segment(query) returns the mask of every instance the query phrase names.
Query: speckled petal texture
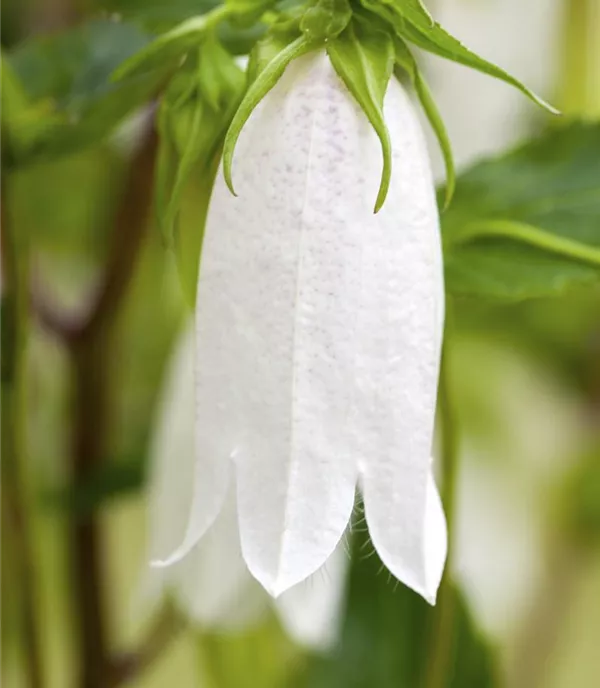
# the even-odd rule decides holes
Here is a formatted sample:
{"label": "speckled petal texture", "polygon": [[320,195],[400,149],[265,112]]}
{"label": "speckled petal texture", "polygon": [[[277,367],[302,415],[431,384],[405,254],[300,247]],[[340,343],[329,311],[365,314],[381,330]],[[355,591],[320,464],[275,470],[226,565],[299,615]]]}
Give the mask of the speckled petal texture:
{"label": "speckled petal texture", "polygon": [[385,112],[393,147],[393,168],[389,195],[381,212],[372,214],[382,168],[380,144],[368,121],[334,71],[325,54],[314,53],[293,61],[278,84],[262,101],[243,130],[236,149],[233,172],[237,198],[233,198],[218,175],[206,225],[197,301],[197,446],[199,467],[196,505],[190,530],[195,536],[206,528],[226,490],[227,465],[232,458],[235,467],[242,552],[253,575],[275,596],[303,580],[322,566],[337,546],[350,518],[358,481],[363,491],[367,520],[376,549],[394,575],[431,600],[437,586],[428,570],[426,515],[443,307],[442,270],[437,210],[425,146],[415,114],[400,84],[393,79],[386,95]]}

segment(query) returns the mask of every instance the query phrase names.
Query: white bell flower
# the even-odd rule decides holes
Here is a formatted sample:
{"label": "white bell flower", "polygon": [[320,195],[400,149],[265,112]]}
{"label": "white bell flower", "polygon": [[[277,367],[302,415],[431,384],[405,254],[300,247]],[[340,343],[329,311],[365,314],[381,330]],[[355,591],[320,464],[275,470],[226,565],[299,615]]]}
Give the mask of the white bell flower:
{"label": "white bell flower", "polygon": [[381,145],[369,121],[321,51],[296,58],[250,116],[237,143],[233,172],[237,198],[231,195],[220,172],[217,177],[206,224],[196,306],[196,472],[194,501],[186,536],[178,550],[157,565],[166,566],[181,559],[206,535],[224,507],[230,487],[235,484],[242,556],[254,577],[275,597],[320,569],[338,546],[351,518],[357,485],[362,492],[366,519],[374,547],[390,572],[433,604],[446,556],[446,527],[441,505],[431,474],[431,453],[444,309],[442,257],[435,192],[422,130],[408,96],[396,78],[389,81],[384,110],[392,146],[392,172],[387,200],[378,214],[373,213],[382,171]]}
{"label": "white bell flower", "polygon": [[[163,594],[171,594],[181,611],[202,628],[222,632],[235,632],[261,621],[269,606],[269,597],[249,572],[241,554],[234,493],[231,489],[222,510],[204,537],[185,559],[167,569],[151,570],[144,586],[146,602],[155,602]],[[193,495],[194,454],[194,331],[192,324],[181,335],[169,367],[151,445],[151,470],[149,490],[149,549],[152,558],[166,556],[172,551],[174,542],[184,534]],[[303,645],[324,650],[336,641],[344,590],[348,559],[341,545],[326,566],[307,581],[293,588],[277,600],[275,609],[289,635]]]}

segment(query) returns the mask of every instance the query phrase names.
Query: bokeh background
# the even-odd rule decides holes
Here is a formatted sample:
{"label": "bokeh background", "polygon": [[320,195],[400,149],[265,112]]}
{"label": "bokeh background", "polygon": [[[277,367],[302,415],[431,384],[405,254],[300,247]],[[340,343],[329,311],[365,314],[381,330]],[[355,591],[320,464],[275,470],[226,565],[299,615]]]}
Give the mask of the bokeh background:
{"label": "bokeh background", "polygon": [[[295,647],[273,617],[245,632],[227,635],[180,621],[155,629],[155,646],[144,642],[153,628],[152,616],[140,609],[139,586],[146,563],[146,487],[148,448],[169,356],[188,315],[173,262],[162,245],[154,217],[152,175],[155,141],[151,129],[153,84],[136,96],[145,105],[105,132],[97,125],[81,145],[69,131],[60,156],[51,151],[27,165],[3,165],[3,217],[28,253],[27,281],[31,304],[21,353],[3,347],[3,407],[9,398],[4,367],[12,362],[25,373],[25,392],[19,420],[3,414],[3,423],[18,423],[27,462],[16,470],[3,450],[2,497],[2,686],[16,688],[27,685],[27,596],[38,624],[45,686],[59,688],[80,685],[81,611],[87,585],[100,586],[110,650],[137,661],[136,648],[148,650],[141,671],[125,684],[141,688],[210,686],[215,688],[277,686],[405,688],[435,687],[594,688],[600,675],[600,296],[597,278],[548,298],[500,300],[464,298],[453,303],[455,331],[447,363],[460,449],[450,575],[456,590],[449,660],[440,683],[429,675],[439,618],[411,593],[383,574],[375,557],[360,556],[364,543],[356,545],[338,646],[322,655]],[[104,109],[102,85],[108,72],[156,32],[210,5],[204,0],[3,0],[2,49],[37,104],[38,122],[52,119],[53,103],[63,101]],[[510,71],[573,118],[600,119],[600,3],[596,0],[429,0],[436,18],[470,47]],[[445,119],[460,170],[557,125],[516,91],[485,76],[429,56],[422,56],[424,69]],[[131,276],[88,329],[92,341],[69,333],[101,292],[107,270]],[[192,231],[201,225],[201,191],[192,179],[185,193],[180,221]],[[444,171],[432,136],[432,159],[441,184]],[[589,220],[600,245],[600,212]],[[92,468],[78,466],[77,455],[92,456]],[[23,538],[27,536],[31,551],[23,569]]]}

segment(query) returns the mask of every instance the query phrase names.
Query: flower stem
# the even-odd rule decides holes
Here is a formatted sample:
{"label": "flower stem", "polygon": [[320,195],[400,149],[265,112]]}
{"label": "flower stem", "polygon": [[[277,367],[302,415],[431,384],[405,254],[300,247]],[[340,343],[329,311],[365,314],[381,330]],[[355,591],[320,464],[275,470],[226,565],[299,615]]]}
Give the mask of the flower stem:
{"label": "flower stem", "polygon": [[26,656],[24,666],[27,684],[31,688],[41,688],[44,684],[38,617],[39,601],[31,520],[31,501],[29,493],[26,420],[27,416],[26,361],[28,317],[28,249],[22,236],[13,231],[7,207],[7,181],[5,172],[2,191],[2,344],[2,435],[2,502],[3,512],[12,534],[12,564],[15,568],[20,594],[19,602],[23,619],[23,633]]}
{"label": "flower stem", "polygon": [[[105,458],[109,423],[108,388],[110,377],[110,359],[109,338],[134,271],[145,234],[152,198],[154,166],[157,144],[156,135],[151,125],[131,164],[123,195],[114,219],[107,263],[104,278],[95,300],[84,317],[75,321],[67,319],[45,307],[41,301],[36,304],[38,317],[66,345],[71,359],[74,415],[71,448],[72,488],[74,492],[89,484]],[[101,532],[96,513],[73,514],[70,538],[73,600],[80,665],[79,687],[84,688],[105,688],[111,672],[104,591]]]}
{"label": "flower stem", "polygon": [[[147,224],[152,195],[154,162],[157,142],[154,131],[150,129],[144,142],[132,161],[123,197],[115,218],[104,282],[93,307],[81,325],[69,334],[68,340],[72,363],[75,396],[74,401],[75,414],[72,451],[73,480],[75,488],[87,484],[106,456],[106,441],[108,433],[108,394],[107,383],[110,378],[110,357],[108,337],[134,271]],[[88,513],[75,518],[72,531],[73,581],[77,598],[78,622],[82,665],[81,688],[104,688],[110,668],[103,581],[101,535],[96,513]]]}
{"label": "flower stem", "polygon": [[559,104],[564,113],[569,115],[594,117],[600,113],[600,101],[598,97],[599,77],[598,69],[594,74],[599,55],[596,36],[600,28],[600,2],[596,0],[567,0],[563,21],[564,31],[562,42],[563,48],[559,94]]}
{"label": "flower stem", "polygon": [[440,588],[436,612],[433,620],[431,642],[431,660],[428,666],[425,683],[426,688],[441,688],[447,685],[452,659],[455,631],[456,594],[450,578],[453,550],[453,531],[458,472],[459,440],[457,425],[451,394],[450,354],[453,332],[453,302],[448,298],[444,342],[439,390],[439,397],[441,428],[441,459],[443,478],[441,494],[447,523],[448,535],[448,555],[444,577]]}

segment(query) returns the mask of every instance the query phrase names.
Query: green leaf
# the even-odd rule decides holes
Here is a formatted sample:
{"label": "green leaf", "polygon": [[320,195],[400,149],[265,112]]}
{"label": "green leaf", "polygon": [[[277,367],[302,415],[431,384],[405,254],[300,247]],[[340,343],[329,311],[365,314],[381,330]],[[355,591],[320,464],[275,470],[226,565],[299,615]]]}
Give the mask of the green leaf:
{"label": "green leaf", "polygon": [[0,70],[2,85],[2,90],[0,93],[2,100],[2,123],[9,129],[20,120],[28,113],[30,106],[30,101],[25,89],[18,76],[6,58],[2,55],[0,62]]}
{"label": "green leaf", "polygon": [[368,10],[376,14],[393,26],[398,36],[413,43],[422,49],[442,57],[474,69],[503,81],[515,87],[536,103],[553,114],[559,114],[557,110],[546,102],[514,77],[495,65],[482,58],[467,48],[438,24],[429,20],[421,9],[415,5],[422,5],[414,0],[407,2],[397,0],[360,0],[361,4]]}
{"label": "green leaf", "polygon": [[92,22],[52,35],[35,37],[22,43],[10,53],[10,60],[29,94],[35,100],[50,98],[56,101],[59,107],[68,107],[78,100],[114,89],[108,78],[117,65],[148,43],[147,34],[131,24],[113,22],[101,20]]}
{"label": "green leaf", "polygon": [[[144,29],[156,34],[164,33],[172,29],[185,20],[206,14],[223,4],[218,0],[150,0],[102,0],[102,8],[109,13],[116,13],[127,20],[141,25]],[[267,28],[266,24],[256,23],[251,26],[238,26],[225,19],[216,27],[219,38],[227,49],[235,55],[247,55],[251,50],[258,39],[263,35]]]}
{"label": "green leaf", "polygon": [[315,44],[302,35],[272,57],[251,83],[241,103],[234,116],[225,138],[223,154],[223,170],[225,180],[231,192],[235,195],[232,179],[232,164],[235,147],[241,131],[254,109],[266,94],[271,90],[281,77],[288,64],[294,59],[316,47]]}
{"label": "green leaf", "polygon": [[444,123],[428,86],[422,75],[417,63],[405,42],[401,38],[395,37],[396,61],[399,66],[406,71],[414,85],[417,95],[438,141],[444,160],[446,172],[446,191],[444,205],[444,209],[448,208],[452,199],[455,188],[455,179],[456,175],[451,145]]}
{"label": "green leaf", "polygon": [[176,64],[185,54],[198,47],[203,37],[220,22],[228,16],[229,10],[224,6],[219,6],[210,12],[188,19],[169,31],[161,35],[141,50],[122,63],[115,71],[112,79],[116,81],[163,67],[167,63]]}
{"label": "green leaf", "polygon": [[25,90],[24,86],[10,63],[3,55],[0,65],[1,69],[1,124],[3,143],[2,153],[4,162],[17,163],[35,143],[55,121],[51,111],[51,106],[47,101],[35,105],[31,100]]}
{"label": "green leaf", "polygon": [[104,21],[95,21],[58,34],[32,39],[19,46],[9,56],[11,66],[20,79],[32,106],[30,121],[26,117],[21,119],[17,126],[33,135],[25,137],[19,155],[18,164],[27,164],[71,154],[85,147],[98,143],[126,117],[149,100],[159,89],[165,78],[165,70],[157,70],[152,74],[125,80],[118,84],[110,83],[110,76],[116,66],[127,56],[146,43],[147,37],[133,25]]}
{"label": "green leaf", "polygon": [[352,11],[348,0],[315,0],[312,6],[307,9],[302,18],[300,24],[300,29],[310,40],[322,40],[334,38],[340,34],[347,26],[352,16]]}
{"label": "green leaf", "polygon": [[109,14],[116,14],[128,20],[139,22],[156,31],[157,33],[173,26],[188,18],[206,13],[222,4],[221,0],[100,0],[101,7]]}
{"label": "green leaf", "polygon": [[391,174],[391,144],[383,112],[383,103],[388,84],[393,71],[394,59],[394,49],[392,37],[386,33],[373,28],[366,22],[354,20],[341,35],[327,43],[327,51],[335,70],[362,108],[380,139],[383,157],[383,166],[381,182],[375,205],[375,212],[379,211],[385,201],[389,186]]}
{"label": "green leaf", "polygon": [[453,205],[443,217],[443,228],[447,289],[457,295],[513,300],[555,296],[573,288],[600,285],[600,125],[575,123],[550,132],[504,156],[478,164],[459,178]]}
{"label": "green leaf", "polygon": [[[339,643],[328,657],[312,657],[295,688],[417,688],[425,685],[424,679],[432,659],[430,655],[432,629],[439,607],[432,608],[414,592],[390,577],[374,551],[365,529],[353,533],[352,560],[345,610]],[[455,592],[457,596],[454,623],[450,628],[451,658],[444,684],[439,688],[492,688],[494,681],[495,663],[492,649],[477,631],[459,594]]]}

